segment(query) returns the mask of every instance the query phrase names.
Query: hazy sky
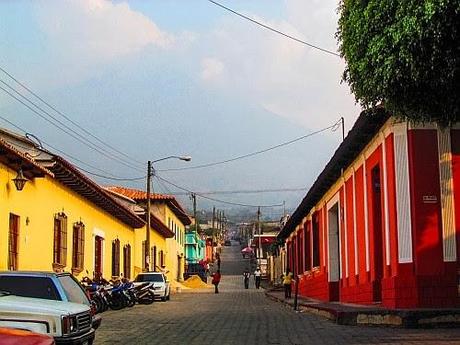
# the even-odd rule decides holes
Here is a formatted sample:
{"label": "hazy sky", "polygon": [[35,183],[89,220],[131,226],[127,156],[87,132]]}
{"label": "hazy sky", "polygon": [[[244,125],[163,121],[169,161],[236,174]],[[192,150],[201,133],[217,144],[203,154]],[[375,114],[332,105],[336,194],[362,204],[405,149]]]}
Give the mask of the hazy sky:
{"label": "hazy sky", "polygon": [[[141,162],[176,154],[187,154],[193,156],[193,162],[167,161],[156,164],[157,169],[184,167],[222,160],[266,148],[328,126],[344,115],[348,132],[359,112],[348,87],[340,82],[344,64],[340,58],[325,54],[256,26],[204,0],[108,1],[103,0],[69,1],[11,1],[0,1],[0,65],[90,132]],[[340,142],[342,133],[329,131],[265,154],[212,168],[158,173],[164,178],[195,191],[265,189],[310,187]],[[223,4],[275,28],[327,49],[336,51],[337,0],[238,1],[222,0]],[[0,114],[43,140],[80,159],[113,175],[124,177],[139,177],[145,174],[145,163],[131,168],[102,156],[46,122],[0,90]],[[287,201],[288,206],[295,207],[305,193],[278,193],[263,194],[217,195],[213,197],[229,201],[256,204],[269,204]],[[113,182],[100,178],[94,178],[102,184],[121,184],[143,188],[144,182]],[[12,86],[17,86],[1,72],[0,79]],[[155,180],[155,191],[169,192]],[[199,199],[199,206],[208,207],[213,205]],[[0,119],[1,127],[11,127]],[[167,186],[171,192],[177,191],[173,186]],[[281,209],[269,210],[275,215]],[[188,207],[188,198],[181,198]],[[215,203],[218,208],[230,207]]]}

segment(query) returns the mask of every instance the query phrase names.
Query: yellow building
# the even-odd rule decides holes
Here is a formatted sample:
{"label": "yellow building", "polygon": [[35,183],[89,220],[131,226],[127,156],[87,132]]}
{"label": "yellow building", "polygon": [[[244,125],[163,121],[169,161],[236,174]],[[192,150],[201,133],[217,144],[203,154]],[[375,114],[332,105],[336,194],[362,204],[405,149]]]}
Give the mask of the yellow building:
{"label": "yellow building", "polygon": [[[137,234],[145,225],[144,220],[64,159],[38,147],[33,141],[5,130],[0,130],[0,251],[0,270],[41,270],[70,271],[80,278],[85,275],[101,274],[106,278],[123,275],[132,279],[136,268],[142,266],[142,255],[137,242]],[[23,190],[17,190],[13,180],[21,170],[27,179]]]}
{"label": "yellow building", "polygon": [[[157,238],[151,237],[152,251],[155,246],[160,246],[165,253],[164,265],[170,280],[182,280],[185,266],[185,258],[184,251],[186,226],[191,224],[190,218],[174,196],[159,194],[151,194],[151,212],[153,217],[163,223],[170,231],[172,235],[164,240]],[[147,201],[147,193],[139,190],[116,186],[106,187],[109,190],[134,200],[144,207]],[[161,268],[157,264],[156,269]],[[152,254],[152,258],[156,257]]]}

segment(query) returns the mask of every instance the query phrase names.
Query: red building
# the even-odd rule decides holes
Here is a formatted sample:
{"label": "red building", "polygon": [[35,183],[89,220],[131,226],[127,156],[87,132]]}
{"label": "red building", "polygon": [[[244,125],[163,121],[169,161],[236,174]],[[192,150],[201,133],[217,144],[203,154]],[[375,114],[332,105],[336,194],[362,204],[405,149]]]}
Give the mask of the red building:
{"label": "red building", "polygon": [[371,113],[362,113],[349,133],[277,237],[285,240],[288,267],[299,277],[299,294],[326,301],[336,301],[366,304],[379,303],[388,308],[447,307],[459,306],[458,279],[460,237],[460,126],[443,129],[431,124],[417,125],[397,121],[382,110],[375,110]]}

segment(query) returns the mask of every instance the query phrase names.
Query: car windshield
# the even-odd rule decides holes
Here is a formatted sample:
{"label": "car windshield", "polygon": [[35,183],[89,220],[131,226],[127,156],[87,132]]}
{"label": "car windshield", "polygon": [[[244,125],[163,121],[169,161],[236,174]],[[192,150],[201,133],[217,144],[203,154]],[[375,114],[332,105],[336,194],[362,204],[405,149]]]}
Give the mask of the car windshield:
{"label": "car windshield", "polygon": [[91,305],[84,291],[79,284],[72,276],[68,275],[63,275],[58,277],[58,281],[59,280],[67,297],[68,301],[82,304]]}
{"label": "car windshield", "polygon": [[162,274],[140,274],[136,277],[135,281],[138,282],[164,282],[164,279]]}

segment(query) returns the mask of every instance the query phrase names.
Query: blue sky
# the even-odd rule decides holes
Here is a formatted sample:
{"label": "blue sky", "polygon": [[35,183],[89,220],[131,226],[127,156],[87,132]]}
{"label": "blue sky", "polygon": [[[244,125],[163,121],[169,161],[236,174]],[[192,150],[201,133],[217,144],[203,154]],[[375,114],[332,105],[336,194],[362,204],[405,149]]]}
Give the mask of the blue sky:
{"label": "blue sky", "polygon": [[[259,150],[328,126],[344,115],[349,130],[360,111],[347,87],[339,82],[345,64],[341,59],[314,50],[276,35],[239,18],[206,1],[136,1],[75,0],[71,1],[0,1],[0,65],[86,129],[141,162],[173,154],[188,154],[194,157],[192,163],[165,161],[156,169],[208,163]],[[177,172],[163,172],[162,177],[195,191],[307,187],[311,185],[340,142],[340,133],[330,131],[259,156],[212,168]],[[334,37],[337,18],[335,1],[241,1],[223,1],[222,3],[249,16],[288,33],[331,50],[338,49]],[[91,150],[50,125],[0,91],[0,115],[62,150],[92,165],[118,176],[135,177],[142,175],[142,164],[131,169]],[[279,203],[286,199],[288,207],[295,207],[302,197],[303,193],[271,193],[215,196],[228,201],[256,204]],[[14,86],[12,81],[0,72],[0,79]],[[161,192],[169,192],[157,182],[154,189]],[[124,184],[143,188],[142,181]],[[199,200],[199,206],[210,207],[212,203]],[[103,184],[116,183],[99,178],[94,179]],[[220,208],[230,207],[223,204],[215,204]],[[0,120],[1,127],[9,126]]]}

